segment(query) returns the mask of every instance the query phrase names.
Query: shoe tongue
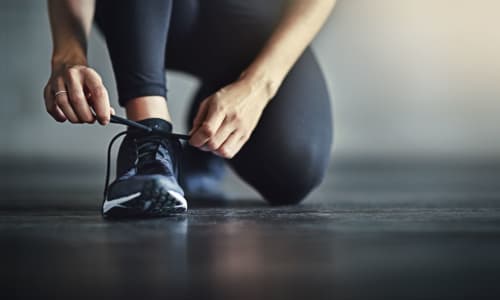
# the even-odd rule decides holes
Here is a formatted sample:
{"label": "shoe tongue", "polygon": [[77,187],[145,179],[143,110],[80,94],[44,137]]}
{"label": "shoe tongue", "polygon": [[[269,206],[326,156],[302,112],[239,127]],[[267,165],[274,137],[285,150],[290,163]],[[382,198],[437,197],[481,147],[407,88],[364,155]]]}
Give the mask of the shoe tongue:
{"label": "shoe tongue", "polygon": [[[172,132],[172,124],[169,122],[163,119],[157,118],[150,118],[142,120],[137,122],[139,123],[152,128],[170,133]],[[146,132],[144,130],[128,127],[128,132],[132,134],[143,134]]]}

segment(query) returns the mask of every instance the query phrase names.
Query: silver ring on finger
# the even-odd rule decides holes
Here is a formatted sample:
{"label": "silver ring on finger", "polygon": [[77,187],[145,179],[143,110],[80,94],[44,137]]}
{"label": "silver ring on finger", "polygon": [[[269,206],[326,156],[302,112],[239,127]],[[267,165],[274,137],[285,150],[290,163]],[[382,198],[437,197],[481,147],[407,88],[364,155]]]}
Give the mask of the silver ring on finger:
{"label": "silver ring on finger", "polygon": [[54,97],[58,97],[57,96],[65,93],[69,93],[65,90],[61,90],[59,91],[58,91],[54,93]]}

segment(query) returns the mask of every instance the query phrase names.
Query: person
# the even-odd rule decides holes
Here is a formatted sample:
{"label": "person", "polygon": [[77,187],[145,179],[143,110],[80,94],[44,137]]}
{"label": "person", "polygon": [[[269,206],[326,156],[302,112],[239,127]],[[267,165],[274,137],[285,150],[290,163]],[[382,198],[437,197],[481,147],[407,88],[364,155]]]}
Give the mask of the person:
{"label": "person", "polygon": [[87,63],[87,42],[94,18],[106,41],[116,80],[120,106],[124,106],[128,119],[165,132],[173,132],[168,108],[165,69],[187,72],[199,79],[201,83],[191,106],[188,122],[191,126],[189,144],[183,148],[178,140],[168,135],[128,128],[118,153],[116,178],[106,189],[102,210],[103,217],[162,216],[184,212],[187,208],[186,198],[218,195],[225,164],[230,165],[239,176],[273,205],[297,204],[323,180],[330,157],[333,134],[331,104],[324,77],[310,46],[335,6],[335,0],[208,0],[47,0],[53,41],[52,72],[43,93],[47,112],[59,122],[108,124],[114,111],[110,104],[108,93],[98,73]]}

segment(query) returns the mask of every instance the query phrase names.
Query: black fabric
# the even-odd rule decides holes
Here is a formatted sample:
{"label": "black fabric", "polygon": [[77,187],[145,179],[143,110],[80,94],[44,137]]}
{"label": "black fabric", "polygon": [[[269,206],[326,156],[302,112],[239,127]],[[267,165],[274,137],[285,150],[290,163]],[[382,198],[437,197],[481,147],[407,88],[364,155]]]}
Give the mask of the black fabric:
{"label": "black fabric", "polygon": [[[122,0],[98,0],[96,11],[96,20],[106,39],[114,68],[121,106],[128,100],[138,96],[155,95],[166,96],[164,68],[185,72],[197,77],[201,83],[190,110],[188,121],[189,128],[201,100],[237,79],[240,73],[250,64],[271,34],[283,11],[285,0],[255,0],[251,1],[231,0],[148,0],[144,1]],[[266,108],[258,125],[250,139],[236,157],[228,162],[239,175],[273,204],[286,204],[297,203],[319,184],[324,176],[330,157],[333,133],[330,99],[324,77],[311,49],[307,48],[287,77],[274,98]],[[213,170],[213,164],[224,164],[224,159],[191,148],[184,157],[193,168]]]}
{"label": "black fabric", "polygon": [[96,3],[95,19],[99,27],[105,36],[115,75],[118,91],[120,104],[123,105],[126,101],[136,97],[153,95],[166,96],[166,85],[164,73],[164,55],[158,55],[165,53],[170,18],[172,5],[171,1],[145,0],[138,1],[130,0],[101,0]]}

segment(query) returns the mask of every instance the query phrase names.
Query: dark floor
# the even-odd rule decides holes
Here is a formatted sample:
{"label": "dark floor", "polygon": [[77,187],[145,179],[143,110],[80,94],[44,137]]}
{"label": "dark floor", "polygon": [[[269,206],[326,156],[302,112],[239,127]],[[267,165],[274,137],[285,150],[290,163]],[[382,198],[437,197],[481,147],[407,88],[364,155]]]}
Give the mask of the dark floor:
{"label": "dark floor", "polygon": [[336,299],[500,299],[500,163],[483,162],[467,163],[425,161],[409,163],[344,161],[335,163],[325,184],[302,205],[294,207],[269,207],[250,194],[238,195],[230,182],[225,184],[229,193],[245,199],[236,199],[224,204],[195,205],[187,215],[173,218],[119,222],[103,221],[98,213],[101,177],[92,166],[80,166],[79,176],[67,174],[63,179],[57,167],[40,165],[20,166],[12,162],[4,162],[1,169],[0,232],[0,285],[3,299],[47,298],[88,299]]}

